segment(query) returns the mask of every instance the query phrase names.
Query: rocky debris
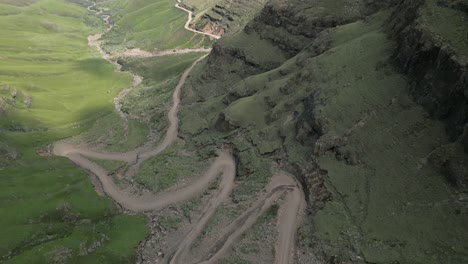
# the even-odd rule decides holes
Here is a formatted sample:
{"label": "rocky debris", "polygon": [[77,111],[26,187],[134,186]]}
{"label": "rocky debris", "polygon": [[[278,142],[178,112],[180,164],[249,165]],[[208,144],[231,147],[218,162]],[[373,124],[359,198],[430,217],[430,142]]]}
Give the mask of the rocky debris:
{"label": "rocky debris", "polygon": [[25,133],[26,131],[27,130],[19,125],[10,125],[8,128],[9,131],[14,132],[18,132]]}
{"label": "rocky debris", "polygon": [[59,264],[65,263],[72,257],[73,253],[73,251],[69,248],[62,246],[56,246],[50,251],[45,254],[45,256],[48,260],[48,263]]}
{"label": "rocky debris", "polygon": [[16,102],[17,96],[18,93],[16,88],[13,88],[12,92],[11,90],[11,97],[10,102],[12,106],[15,106]]}
{"label": "rocky debris", "polygon": [[27,93],[23,91],[22,92],[23,96],[24,100],[23,98],[23,103],[25,108],[30,108],[32,103],[32,99],[31,96]]}
{"label": "rocky debris", "polygon": [[333,150],[339,147],[344,146],[346,142],[346,138],[341,137],[336,135],[333,133],[327,133],[319,138],[316,142],[314,148],[314,155],[318,157],[319,156],[330,150]]}
{"label": "rocky debris", "polygon": [[[214,43],[213,49],[208,58],[208,66],[214,65],[218,65],[220,63],[225,63],[231,65],[235,67],[238,66],[238,71],[235,72],[240,76],[245,77],[251,75],[257,74],[268,71],[280,66],[280,64],[278,63],[261,64],[257,61],[252,60],[251,58],[247,56],[245,51],[236,47],[231,46],[226,46],[222,43]],[[219,71],[206,71],[204,75],[206,79],[207,78],[219,78],[220,74],[219,75]]]}
{"label": "rocky debris", "polygon": [[9,164],[20,157],[20,153],[15,149],[3,143],[0,143],[0,167],[3,166],[5,166]]}
{"label": "rocky debris", "polygon": [[53,156],[53,148],[52,144],[49,144],[43,148],[38,149],[36,150],[36,154],[43,157],[48,157]]}
{"label": "rocky debris", "polygon": [[111,239],[105,234],[101,234],[101,238],[98,240],[97,240],[90,242],[81,242],[79,246],[79,249],[78,256],[85,256],[90,254],[94,252],[100,247],[108,241]]}
{"label": "rocky debris", "polygon": [[358,155],[354,152],[348,150],[344,150],[344,149],[339,147],[334,149],[336,159],[339,161],[343,161],[347,163],[346,164],[354,166],[360,164],[361,162],[359,159]]}
{"label": "rocky debris", "polygon": [[266,0],[220,0],[211,8],[202,15],[193,23],[193,27],[198,30],[211,33],[211,34],[220,35],[234,33],[242,29],[249,20],[257,11],[261,9],[266,2]]}
{"label": "rocky debris", "polygon": [[303,188],[305,193],[308,206],[310,210],[314,211],[322,209],[328,201],[332,200],[332,196],[325,185],[325,178],[328,173],[324,170],[320,169],[318,165],[314,162],[311,161],[307,163],[297,163],[293,165],[294,170]]}
{"label": "rocky debris", "polygon": [[12,99],[16,99],[18,92],[16,88],[12,88],[14,89],[11,91],[11,97]]}
{"label": "rocky debris", "polygon": [[214,35],[221,36],[225,34],[225,29],[221,26],[216,23],[213,22],[214,19],[207,15],[204,16],[204,17],[209,19],[210,22],[206,23],[206,25],[201,28],[195,26],[194,28],[199,31],[209,33]]}

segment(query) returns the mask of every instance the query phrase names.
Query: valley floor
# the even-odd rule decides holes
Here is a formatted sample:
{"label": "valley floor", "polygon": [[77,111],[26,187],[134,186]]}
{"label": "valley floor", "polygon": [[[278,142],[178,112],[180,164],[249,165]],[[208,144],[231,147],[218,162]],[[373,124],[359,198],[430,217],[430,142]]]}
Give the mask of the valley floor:
{"label": "valley floor", "polygon": [[[468,259],[467,199],[460,176],[468,163],[463,137],[454,141],[447,133],[445,124],[433,118],[411,95],[412,79],[394,66],[396,43],[389,35],[387,27],[396,19],[390,8],[369,12],[361,1],[306,2],[293,0],[287,6],[275,1],[257,1],[247,4],[262,10],[241,30],[247,22],[238,17],[240,3],[160,0],[156,1],[134,0],[93,1],[89,0],[0,0],[0,56],[0,185],[0,204],[1,226],[10,227],[0,231],[0,261],[7,263],[283,263],[465,263]],[[459,39],[460,30],[441,34],[453,41]],[[221,38],[217,35],[222,25],[231,30]],[[256,13],[251,10],[244,15],[250,20]],[[423,15],[434,16],[432,10],[424,10]],[[427,8],[436,8],[430,0]]]}

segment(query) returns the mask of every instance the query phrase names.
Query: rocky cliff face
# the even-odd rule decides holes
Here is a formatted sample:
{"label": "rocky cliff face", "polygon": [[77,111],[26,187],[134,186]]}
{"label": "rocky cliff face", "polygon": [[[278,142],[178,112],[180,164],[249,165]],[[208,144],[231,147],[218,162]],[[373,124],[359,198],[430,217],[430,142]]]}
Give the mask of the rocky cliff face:
{"label": "rocky cliff face", "polygon": [[[467,152],[464,130],[468,124],[468,32],[465,27],[468,20],[468,1],[427,1],[413,0],[411,1],[401,1],[390,18],[389,29],[398,44],[394,54],[394,60],[401,70],[408,75],[410,82],[410,92],[415,101],[423,106],[433,118],[441,120],[445,123],[447,133],[455,144],[449,144],[438,149],[431,157],[434,164],[449,181],[460,190],[468,191],[468,160],[460,153],[463,149]],[[442,13],[453,16],[452,18],[446,17],[442,19],[434,16],[434,12]],[[451,19],[450,23],[444,25],[445,19]],[[455,28],[454,32],[442,32],[439,30],[450,31]],[[457,17],[463,24],[457,24]]]}
{"label": "rocky cliff face", "polygon": [[328,3],[324,1],[278,1],[270,1],[255,19],[253,22],[248,24],[245,30],[247,33],[254,31],[262,38],[268,40],[285,52],[291,56],[295,55],[309,43],[321,32],[324,30],[355,21],[363,17],[366,10],[363,1],[343,1],[338,4]]}
{"label": "rocky cliff face", "polygon": [[[261,12],[240,32],[219,41],[205,64],[197,69],[185,93],[181,133],[199,140],[200,146],[221,137],[238,149],[243,170],[260,171],[251,160],[246,162],[242,153],[252,150],[256,159],[271,159],[296,176],[303,186],[308,198],[309,214],[307,222],[300,230],[296,263],[463,263],[467,261],[465,236],[468,232],[465,226],[456,224],[447,229],[445,224],[467,222],[466,205],[468,129],[467,122],[467,74],[465,48],[467,23],[462,24],[466,1],[448,3],[429,1],[310,1],[269,1]],[[190,121],[197,118],[205,120],[203,126]],[[210,139],[199,137],[200,132],[210,133]]]}
{"label": "rocky cliff face", "polygon": [[[398,65],[411,79],[410,91],[416,101],[425,107],[431,115],[445,122],[447,126],[447,132],[453,140],[458,139],[463,132],[464,127],[468,122],[468,44],[464,44],[463,50],[457,50],[455,43],[451,43],[447,38],[453,38],[457,36],[449,36],[437,35],[425,21],[425,9],[432,4],[437,6],[432,11],[436,12],[442,9],[449,9],[454,11],[458,16],[465,17],[465,23],[468,23],[468,11],[466,2],[439,1],[435,4],[430,1],[410,0],[412,1],[401,1],[390,18],[390,30],[398,43],[394,56]],[[455,41],[466,41],[468,35],[462,35],[467,32],[464,28],[460,28],[456,34],[460,34],[460,39]],[[465,26],[453,24],[452,26],[458,28]]]}
{"label": "rocky cliff face", "polygon": [[201,1],[186,0],[184,3],[186,7],[194,11],[196,15],[196,18],[192,25],[195,29],[218,35],[222,35],[234,33],[242,30],[246,23],[260,10],[267,1],[268,0],[212,0],[200,2]]}
{"label": "rocky cliff face", "polygon": [[[204,85],[209,86],[216,86],[220,88],[221,92],[225,92],[224,87],[243,78],[278,68],[282,63],[298,54],[302,49],[313,42],[317,45],[313,48],[320,52],[325,50],[326,42],[314,41],[322,32],[328,29],[364,18],[368,14],[378,11],[390,3],[355,1],[339,1],[332,3],[320,0],[310,1],[293,0],[287,1],[269,1],[254,19],[248,23],[243,30],[233,35],[228,36],[215,44],[213,50],[208,59],[202,78]],[[218,67],[222,64],[227,67]]]}

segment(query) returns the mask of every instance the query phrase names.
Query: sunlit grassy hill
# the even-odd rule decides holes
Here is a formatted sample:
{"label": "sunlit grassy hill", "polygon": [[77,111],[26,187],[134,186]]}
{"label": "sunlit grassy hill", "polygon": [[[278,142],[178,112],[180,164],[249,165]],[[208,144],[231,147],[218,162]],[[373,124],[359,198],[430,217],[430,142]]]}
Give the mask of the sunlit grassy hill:
{"label": "sunlit grassy hill", "polygon": [[65,158],[39,156],[35,151],[58,139],[78,134],[97,118],[113,111],[113,98],[118,91],[132,83],[129,75],[114,72],[114,67],[100,57],[96,50],[87,46],[87,36],[103,30],[101,23],[97,17],[93,17],[84,7],[62,0],[0,0],[0,198],[0,263],[62,263],[70,259],[75,263],[127,263],[132,261],[134,254],[133,248],[146,234],[145,220],[140,216],[121,216],[111,201],[96,194],[86,174],[78,170]]}
{"label": "sunlit grassy hill", "polygon": [[108,111],[112,110],[112,99],[118,91],[130,83],[130,76],[115,73],[112,65],[99,58],[96,51],[87,46],[87,36],[92,33],[101,30],[97,18],[91,16],[84,8],[60,0],[49,0],[24,2],[25,6],[9,5],[7,0],[1,0],[2,5],[9,7],[14,13],[10,13],[0,16],[0,82],[4,108],[7,108],[8,119],[1,121],[4,126],[13,126],[23,130],[56,128],[78,123],[87,120],[92,120]]}
{"label": "sunlit grassy hill", "polygon": [[185,30],[184,26],[187,20],[187,13],[175,7],[176,0],[158,0],[154,1],[138,0],[116,0],[102,5],[106,7],[109,7],[113,14],[115,25],[114,29],[105,36],[108,47],[118,47],[122,45],[129,48],[139,48],[147,50],[158,49],[185,48],[208,46],[211,42],[208,37]]}

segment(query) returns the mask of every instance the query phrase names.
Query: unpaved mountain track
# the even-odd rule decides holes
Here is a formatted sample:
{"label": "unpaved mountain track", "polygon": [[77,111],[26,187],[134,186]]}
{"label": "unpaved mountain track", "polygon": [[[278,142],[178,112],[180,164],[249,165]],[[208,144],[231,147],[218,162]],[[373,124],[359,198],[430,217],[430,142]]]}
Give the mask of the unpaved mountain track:
{"label": "unpaved mountain track", "polygon": [[[54,144],[53,153],[58,156],[63,156],[68,158],[82,169],[96,175],[102,185],[104,193],[125,209],[136,212],[140,212],[163,209],[168,206],[188,200],[200,194],[209,187],[210,183],[216,179],[220,178],[217,190],[206,206],[198,221],[188,233],[169,257],[167,261],[172,264],[201,263],[217,263],[228,251],[237,240],[274,204],[285,195],[285,201],[281,204],[278,219],[278,238],[276,248],[275,264],[292,264],[295,238],[295,232],[305,208],[304,195],[300,187],[292,177],[283,172],[275,174],[266,189],[265,194],[260,196],[254,205],[232,222],[216,240],[209,250],[207,256],[200,256],[200,260],[192,261],[186,259],[196,238],[200,236],[209,220],[221,204],[228,199],[234,187],[236,168],[235,160],[230,151],[226,149],[219,150],[218,157],[214,158],[209,168],[193,181],[174,190],[153,194],[139,196],[120,189],[114,182],[108,171],[88,159],[124,161],[131,166],[127,177],[134,175],[138,170],[142,162],[161,153],[177,139],[179,121],[178,114],[181,90],[190,73],[197,63],[204,59],[205,55],[190,66],[182,75],[174,91],[172,98],[173,104],[168,114],[169,124],[164,138],[160,144],[154,147],[149,144],[128,152],[118,153],[101,153],[84,148],[80,148],[64,142],[58,142]],[[105,59],[116,65],[119,71],[121,67],[115,62],[102,49],[99,41],[100,35],[90,36],[90,45],[94,43]],[[189,19],[186,24],[186,29],[191,22],[191,12],[183,8],[177,7],[189,12]],[[102,11],[93,11],[94,4],[87,9],[98,14]],[[107,16],[104,21],[110,20]]]}
{"label": "unpaved mountain track", "polygon": [[196,30],[191,28],[190,25],[192,21],[193,12],[187,9],[182,6],[182,2],[181,0],[177,0],[177,4],[175,6],[180,9],[188,13],[188,19],[184,27],[185,27],[185,29],[193,32],[211,37],[215,39],[219,39],[220,37],[220,36],[209,33],[204,32]]}
{"label": "unpaved mountain track", "polygon": [[126,50],[120,53],[113,56],[113,59],[122,58],[144,58],[159,57],[171,55],[175,55],[191,53],[196,52],[204,52],[208,53],[213,49],[209,48],[203,48],[183,49],[161,50],[156,50],[152,52],[145,51],[137,48],[138,49],[132,49]]}
{"label": "unpaved mountain track", "polygon": [[267,192],[257,200],[257,202],[240,216],[230,225],[224,229],[224,233],[219,236],[217,240],[209,251],[208,255],[204,260],[196,263],[210,264],[215,263],[223,257],[234,243],[240,239],[241,235],[254,225],[257,220],[283,195],[286,194],[286,201],[281,205],[278,226],[279,235],[276,250],[276,254],[275,263],[280,264],[292,263],[293,259],[294,231],[298,226],[300,218],[299,217],[305,209],[305,202],[302,191],[292,177],[283,172],[278,172],[271,180],[267,188]]}
{"label": "unpaved mountain track", "polygon": [[[87,9],[97,15],[102,17],[102,19],[107,27],[104,33],[98,33],[94,35],[90,35],[88,38],[88,45],[97,49],[103,58],[115,66],[117,72],[122,72],[122,65],[117,62],[118,58],[147,58],[190,53],[199,52],[203,52],[210,53],[211,48],[181,49],[158,50],[150,52],[139,49],[129,49],[113,54],[107,53],[102,47],[102,36],[112,30],[114,26],[110,21],[110,16],[101,14],[105,11],[101,7],[95,10],[97,3],[95,2],[91,2]],[[127,116],[121,111],[122,105],[121,101],[127,96],[129,92],[142,83],[143,77],[131,72],[125,71],[133,76],[133,81],[131,86],[123,89],[120,92],[114,99],[115,109],[124,120],[127,125]],[[196,33],[207,35],[211,35],[211,34],[190,30]],[[188,19],[191,21],[191,12]],[[189,12],[191,11],[187,10],[185,11]]]}

